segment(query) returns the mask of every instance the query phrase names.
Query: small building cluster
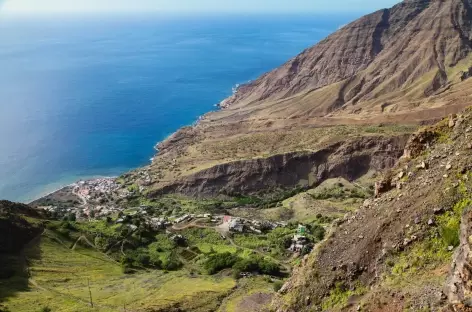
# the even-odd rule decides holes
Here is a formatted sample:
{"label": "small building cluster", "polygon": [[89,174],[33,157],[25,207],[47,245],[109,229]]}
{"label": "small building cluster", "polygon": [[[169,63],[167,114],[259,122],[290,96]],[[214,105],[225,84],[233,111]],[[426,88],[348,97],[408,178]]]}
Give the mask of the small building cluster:
{"label": "small building cluster", "polygon": [[120,188],[120,185],[116,183],[116,178],[100,178],[98,179],[88,180],[84,181],[80,181],[71,185],[73,188],[73,192],[78,195],[86,199],[91,199],[93,195],[98,193],[101,194],[108,194],[117,190]]}
{"label": "small building cluster", "polygon": [[165,229],[173,224],[167,218],[163,217],[160,218],[151,218],[149,222],[150,227],[155,230],[160,230]]}
{"label": "small building cluster", "polygon": [[255,233],[260,234],[264,231],[268,230],[272,230],[278,227],[284,227],[288,224],[281,222],[273,222],[267,221],[251,220],[237,217],[227,216],[223,216],[223,223],[228,224],[229,231],[237,233],[251,232]]}
{"label": "small building cluster", "polygon": [[307,230],[305,226],[301,225],[299,225],[297,231],[297,233],[293,236],[291,245],[289,248],[290,251],[298,253],[302,251],[304,247],[308,245],[310,242],[309,240],[306,236]]}

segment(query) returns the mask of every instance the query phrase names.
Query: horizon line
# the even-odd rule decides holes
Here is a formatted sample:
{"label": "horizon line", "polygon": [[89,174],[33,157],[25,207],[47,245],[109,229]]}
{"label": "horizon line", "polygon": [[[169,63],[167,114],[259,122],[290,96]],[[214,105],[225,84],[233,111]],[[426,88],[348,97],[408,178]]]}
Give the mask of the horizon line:
{"label": "horizon line", "polygon": [[145,14],[149,15],[156,14],[163,15],[167,14],[174,15],[215,15],[219,14],[230,15],[331,15],[329,16],[336,15],[340,16],[345,15],[351,15],[367,14],[373,12],[364,10],[354,11],[305,11],[301,10],[285,11],[279,10],[281,11],[250,11],[238,10],[234,11],[224,10],[212,10],[208,11],[198,10],[199,11],[191,10],[92,10],[70,11],[66,10],[62,11],[3,11],[0,7],[0,16],[38,16],[67,15],[126,15]]}

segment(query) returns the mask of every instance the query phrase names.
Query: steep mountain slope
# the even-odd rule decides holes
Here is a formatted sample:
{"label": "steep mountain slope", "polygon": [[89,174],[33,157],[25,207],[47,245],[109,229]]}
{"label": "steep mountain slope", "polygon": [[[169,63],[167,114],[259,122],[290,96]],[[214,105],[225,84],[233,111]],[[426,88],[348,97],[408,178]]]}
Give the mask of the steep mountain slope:
{"label": "steep mountain slope", "polygon": [[[448,306],[455,311],[464,311],[464,304],[470,304],[468,260],[472,256],[468,247],[470,243],[468,222],[472,205],[472,168],[470,164],[472,157],[472,112],[469,108],[464,114],[453,117],[433,127],[425,129],[412,137],[405,150],[405,157],[395,168],[385,174],[384,179],[378,184],[378,197],[367,201],[357,210],[347,215],[337,223],[330,236],[315,252],[305,258],[302,264],[282,289],[274,307],[280,311],[438,311]],[[463,234],[459,237],[461,220],[466,220],[462,227]],[[453,269],[448,280],[451,263]],[[454,255],[454,249],[461,246]]]}
{"label": "steep mountain slope", "polygon": [[[472,2],[468,0],[406,0],[390,9],[381,10],[361,18],[345,26],[313,47],[306,50],[282,66],[243,86],[232,96],[221,103],[223,109],[204,115],[196,125],[182,129],[157,146],[159,151],[150,167],[145,168],[145,176],[150,177],[143,186],[155,190],[174,190],[175,180],[181,181],[206,174],[203,170],[216,170],[220,165],[238,161],[247,161],[295,152],[316,152],[332,144],[345,141],[347,137],[360,136],[379,131],[384,135],[398,135],[414,131],[415,125],[434,122],[449,114],[458,112],[472,104],[472,79],[468,79],[472,72]],[[402,130],[372,130],[372,126],[381,126],[402,125]]]}
{"label": "steep mountain slope", "polygon": [[236,94],[222,103],[223,108],[233,105],[237,107],[258,107],[262,101],[275,101],[292,97],[290,101],[283,102],[288,106],[297,104],[301,96],[330,85],[336,84],[328,98],[320,102],[312,98],[310,113],[315,116],[323,116],[347,104],[356,105],[356,109],[363,109],[364,102],[390,94],[395,98],[400,98],[410,92],[410,98],[422,98],[431,95],[456,77],[448,71],[468,56],[471,50],[471,41],[472,30],[470,16],[472,9],[470,2],[458,0],[437,1],[431,0],[413,0],[403,2],[390,9],[384,9],[363,17],[339,30],[313,47],[305,51],[279,68],[240,88]]}

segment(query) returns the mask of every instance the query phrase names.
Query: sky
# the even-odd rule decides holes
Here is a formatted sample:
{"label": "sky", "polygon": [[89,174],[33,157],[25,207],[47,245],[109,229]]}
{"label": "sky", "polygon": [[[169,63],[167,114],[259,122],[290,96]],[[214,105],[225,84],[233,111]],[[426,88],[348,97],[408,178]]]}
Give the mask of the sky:
{"label": "sky", "polygon": [[285,0],[0,0],[0,12],[5,13],[60,13],[69,12],[73,13],[84,12],[119,12],[140,11],[147,12],[151,11],[172,12],[286,12],[305,12],[324,13],[331,12],[335,13],[362,12],[360,13],[369,12],[383,8],[390,7],[400,0]]}

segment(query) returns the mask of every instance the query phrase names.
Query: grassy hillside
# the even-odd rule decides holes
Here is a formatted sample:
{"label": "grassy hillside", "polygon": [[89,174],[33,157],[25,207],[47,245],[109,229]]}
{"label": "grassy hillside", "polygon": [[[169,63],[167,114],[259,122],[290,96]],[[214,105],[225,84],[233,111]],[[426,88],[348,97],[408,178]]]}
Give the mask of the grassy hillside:
{"label": "grassy hillside", "polygon": [[[53,311],[118,311],[122,310],[137,311],[148,311],[176,305],[183,307],[187,310],[201,311],[207,311],[208,306],[217,305],[220,296],[225,296],[235,285],[235,281],[231,277],[219,276],[200,276],[190,275],[187,270],[168,272],[156,270],[142,270],[134,274],[127,274],[123,273],[122,265],[106,255],[93,249],[76,245],[74,249],[69,248],[75,242],[58,237],[58,235],[47,229],[42,236],[27,246],[24,253],[29,263],[29,280],[27,289],[21,289],[13,295],[5,297],[4,306],[11,311],[44,311],[49,308]],[[0,293],[4,294],[7,289],[24,281],[15,276],[2,281],[0,285]],[[205,297],[204,301],[199,299]]]}

